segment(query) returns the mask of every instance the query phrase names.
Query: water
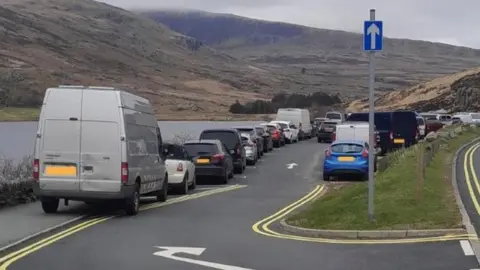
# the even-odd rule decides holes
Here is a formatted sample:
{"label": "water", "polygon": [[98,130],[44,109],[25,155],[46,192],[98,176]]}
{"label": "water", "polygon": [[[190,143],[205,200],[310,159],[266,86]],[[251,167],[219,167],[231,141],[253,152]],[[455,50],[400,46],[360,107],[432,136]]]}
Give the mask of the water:
{"label": "water", "polygon": [[[0,122],[0,132],[1,136],[0,143],[0,158],[16,159],[17,160],[25,156],[33,154],[34,146],[34,139],[37,127],[37,122]],[[261,123],[261,121],[239,121],[231,122],[221,121],[217,122],[211,121],[160,121],[159,124],[164,140],[172,140],[176,135],[187,134],[197,139],[202,130],[210,128],[227,128],[235,126],[250,125]]]}

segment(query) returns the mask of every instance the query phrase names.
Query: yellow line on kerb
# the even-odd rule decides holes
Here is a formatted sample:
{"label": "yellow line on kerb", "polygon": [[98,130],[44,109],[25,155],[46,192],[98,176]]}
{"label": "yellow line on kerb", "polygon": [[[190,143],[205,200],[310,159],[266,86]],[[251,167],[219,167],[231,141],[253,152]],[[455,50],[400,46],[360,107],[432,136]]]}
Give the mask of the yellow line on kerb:
{"label": "yellow line on kerb", "polygon": [[[52,244],[59,240],[67,237],[92,226],[108,220],[120,216],[118,215],[110,215],[112,216],[98,217],[85,221],[75,226],[48,237],[40,240],[32,244],[17,251],[10,253],[5,256],[0,258],[0,270],[6,270],[8,266],[26,256],[37,251],[42,248]],[[155,203],[144,205],[140,208],[140,211],[144,211],[165,206],[203,197],[234,190],[246,187],[246,185],[234,185],[193,194],[175,198],[163,203]]]}

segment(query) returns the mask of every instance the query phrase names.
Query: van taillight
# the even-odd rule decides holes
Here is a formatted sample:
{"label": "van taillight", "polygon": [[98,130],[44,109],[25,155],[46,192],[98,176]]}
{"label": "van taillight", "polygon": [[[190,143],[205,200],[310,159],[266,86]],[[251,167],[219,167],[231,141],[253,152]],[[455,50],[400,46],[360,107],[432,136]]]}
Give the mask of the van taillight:
{"label": "van taillight", "polygon": [[127,184],[128,182],[129,171],[128,168],[128,163],[126,162],[122,162],[121,165],[121,181],[123,184]]}
{"label": "van taillight", "polygon": [[34,180],[39,180],[39,159],[34,159],[33,164],[33,176]]}

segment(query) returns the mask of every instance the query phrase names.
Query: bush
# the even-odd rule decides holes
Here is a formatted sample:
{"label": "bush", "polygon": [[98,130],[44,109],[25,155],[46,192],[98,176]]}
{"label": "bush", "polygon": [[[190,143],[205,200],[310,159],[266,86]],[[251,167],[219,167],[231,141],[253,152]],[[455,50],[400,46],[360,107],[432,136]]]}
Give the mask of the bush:
{"label": "bush", "polygon": [[33,156],[28,156],[19,161],[15,161],[10,159],[0,159],[0,208],[7,206],[11,206],[19,204],[31,202],[37,200],[33,192],[32,184],[33,164]]}
{"label": "bush", "polygon": [[240,104],[238,100],[230,106],[229,111],[234,114],[269,114],[276,113],[279,108],[306,108],[337,105],[343,103],[338,95],[332,95],[321,92],[317,92],[312,94],[292,94],[280,93],[275,95],[270,101],[260,100],[249,102],[244,105]]}

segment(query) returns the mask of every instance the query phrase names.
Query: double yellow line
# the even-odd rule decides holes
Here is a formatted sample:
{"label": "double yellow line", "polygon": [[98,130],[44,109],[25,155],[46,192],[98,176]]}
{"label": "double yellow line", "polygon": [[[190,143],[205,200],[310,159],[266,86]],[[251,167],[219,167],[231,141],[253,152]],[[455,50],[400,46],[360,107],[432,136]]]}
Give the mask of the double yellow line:
{"label": "double yellow line", "polygon": [[457,240],[469,240],[473,236],[466,234],[459,234],[444,236],[417,238],[395,239],[361,240],[363,239],[335,239],[299,236],[276,232],[269,228],[271,224],[279,221],[287,215],[302,206],[318,197],[326,188],[322,185],[318,185],[309,193],[300,199],[275,213],[259,221],[252,226],[252,230],[257,233],[262,235],[281,239],[292,240],[307,242],[325,243],[334,244],[399,244],[416,243],[435,242]]}
{"label": "double yellow line", "polygon": [[[8,266],[20,259],[42,248],[52,244],[62,239],[100,223],[119,216],[120,215],[112,215],[110,216],[96,217],[83,222],[75,226],[43,239],[28,246],[14,252],[10,253],[5,256],[0,258],[0,270],[6,270]],[[144,205],[140,208],[140,211],[144,211],[165,206],[203,197],[234,190],[246,187],[246,185],[234,185],[221,188],[215,189],[175,198],[163,203],[155,203]]]}
{"label": "double yellow line", "polygon": [[[476,173],[473,155],[474,157],[475,152],[480,146],[480,142],[474,144],[466,151],[464,159],[464,163],[463,165],[464,169],[465,179],[470,197],[475,208],[478,215],[480,215],[480,205],[476,193],[480,195],[480,183]],[[475,189],[472,187],[475,186]],[[472,184],[473,181],[473,186]]]}

